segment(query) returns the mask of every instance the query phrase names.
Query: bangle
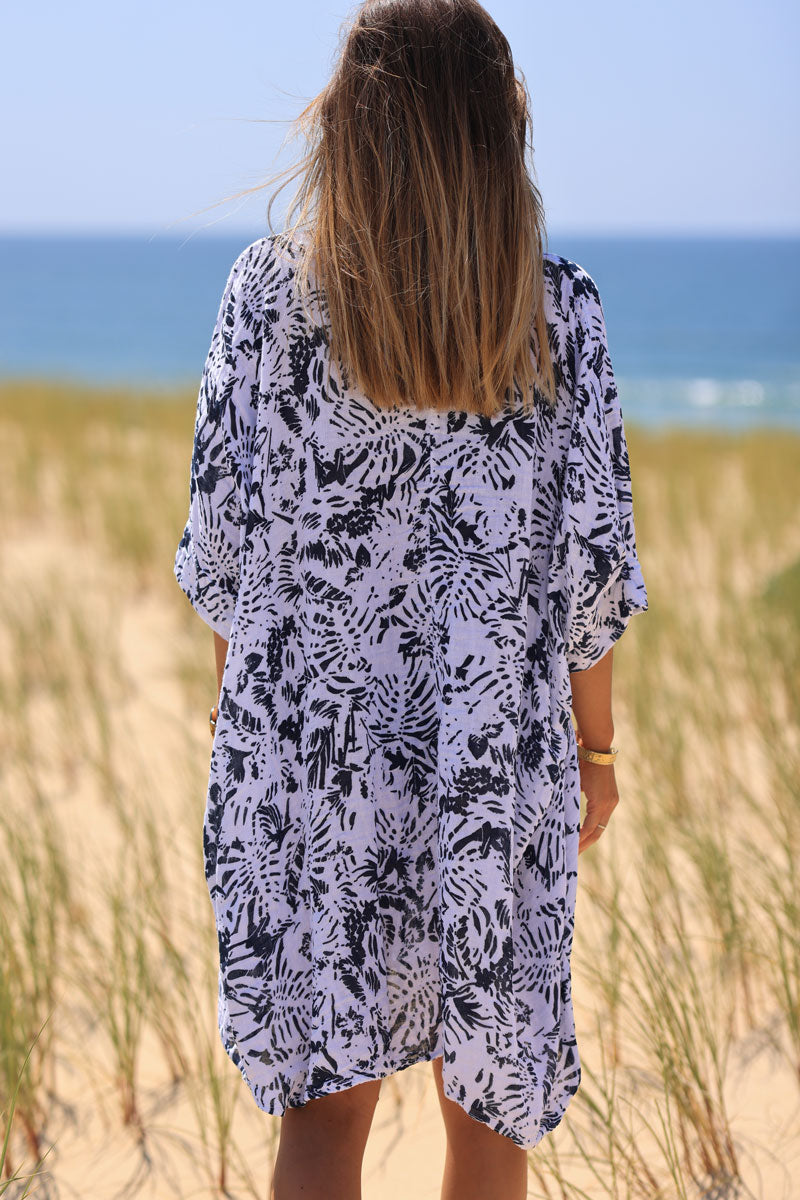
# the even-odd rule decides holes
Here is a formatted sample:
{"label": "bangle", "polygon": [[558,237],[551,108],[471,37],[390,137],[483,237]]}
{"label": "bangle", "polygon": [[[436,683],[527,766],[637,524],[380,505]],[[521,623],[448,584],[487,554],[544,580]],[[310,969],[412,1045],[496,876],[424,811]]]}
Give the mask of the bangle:
{"label": "bangle", "polygon": [[209,723],[211,734],[215,733],[218,715],[218,705],[216,705],[211,708],[209,715]]}
{"label": "bangle", "polygon": [[602,765],[612,765],[617,757],[618,750],[615,746],[610,747],[609,751],[603,751],[591,750],[580,744],[577,747],[578,758],[590,762]]}

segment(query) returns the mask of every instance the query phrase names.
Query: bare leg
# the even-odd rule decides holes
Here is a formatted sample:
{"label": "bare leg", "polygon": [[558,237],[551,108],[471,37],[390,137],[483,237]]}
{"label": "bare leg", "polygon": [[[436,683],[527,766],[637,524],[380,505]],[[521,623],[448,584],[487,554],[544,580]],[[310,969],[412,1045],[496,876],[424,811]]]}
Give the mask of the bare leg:
{"label": "bare leg", "polygon": [[447,1136],[447,1147],[441,1196],[441,1200],[525,1200],[527,1193],[528,1162],[527,1151],[509,1139],[470,1117],[460,1105],[445,1096],[442,1079],[442,1056],[433,1059],[433,1069]]}
{"label": "bare leg", "polygon": [[281,1121],[281,1135],[270,1188],[270,1200],[361,1200],[361,1176],[364,1152],[381,1086],[381,1080],[364,1082],[341,1092],[308,1101],[304,1106],[288,1108]]}

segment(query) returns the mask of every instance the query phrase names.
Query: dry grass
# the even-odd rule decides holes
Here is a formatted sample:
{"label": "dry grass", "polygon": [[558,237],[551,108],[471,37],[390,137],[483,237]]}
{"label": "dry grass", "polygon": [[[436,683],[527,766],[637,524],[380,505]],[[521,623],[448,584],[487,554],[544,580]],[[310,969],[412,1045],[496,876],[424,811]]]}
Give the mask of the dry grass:
{"label": "dry grass", "polygon": [[[206,714],[213,688],[212,638],[173,583],[172,561],[185,516],[194,396],[97,394],[33,384],[0,387],[5,470],[0,476],[5,593],[0,683],[5,718],[0,829],[0,1087],[7,1140],[2,1149],[0,1194],[78,1195],[263,1196],[280,1122],[259,1113],[221,1048],[216,1031],[216,946],[201,860],[201,823],[209,748]],[[572,973],[584,1080],[564,1122],[531,1156],[531,1196],[628,1200],[760,1196],[789,1200],[800,1147],[800,800],[800,672],[800,438],[784,434],[648,436],[628,424],[640,547],[651,611],[634,622],[615,652],[615,707],[622,802],[602,843],[582,856]]]}

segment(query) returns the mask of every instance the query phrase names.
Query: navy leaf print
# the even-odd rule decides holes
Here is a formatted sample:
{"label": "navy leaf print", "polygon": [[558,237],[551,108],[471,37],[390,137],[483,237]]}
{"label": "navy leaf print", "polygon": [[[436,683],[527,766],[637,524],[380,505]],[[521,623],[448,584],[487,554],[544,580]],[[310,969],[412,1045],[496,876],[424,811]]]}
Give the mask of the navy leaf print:
{"label": "navy leaf print", "polygon": [[582,1079],[571,997],[570,961],[576,894],[580,786],[571,708],[570,673],[596,663],[648,602],[635,542],[628,452],[597,287],[580,265],[550,252],[544,255],[547,330],[559,389],[555,410],[538,395],[532,413],[508,408],[492,418],[466,413],[377,408],[367,396],[334,380],[324,326],[312,326],[292,285],[300,245],[280,234],[258,239],[237,256],[225,285],[200,383],[189,474],[189,514],[175,553],[174,576],[199,616],[229,643],[212,750],[203,831],[204,864],[219,939],[219,1035],[260,1108],[273,1114],[442,1055],[445,1093],[476,1119],[528,1149],[559,1124]]}

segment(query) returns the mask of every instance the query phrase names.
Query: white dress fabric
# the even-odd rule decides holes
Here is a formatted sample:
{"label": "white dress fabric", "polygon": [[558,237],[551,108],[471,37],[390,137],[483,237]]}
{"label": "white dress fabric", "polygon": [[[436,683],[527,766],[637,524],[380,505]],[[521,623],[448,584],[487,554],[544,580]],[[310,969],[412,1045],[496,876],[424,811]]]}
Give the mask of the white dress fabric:
{"label": "white dress fabric", "polygon": [[229,642],[211,758],[203,833],[206,872],[219,940],[219,1024],[222,1041],[262,1109],[271,1114],[442,1055],[445,1093],[475,1119],[529,1149],[560,1122],[581,1078],[571,995],[570,959],[576,898],[580,788],[568,674],[598,661],[648,602],[635,542],[627,445],[597,287],[582,266],[546,253],[546,315],[559,390],[555,411],[539,395],[532,415],[511,404],[497,416],[378,407],[329,368],[324,320],[309,322],[292,287],[299,245],[279,233],[253,242],[236,258],[225,286],[199,391],[190,474],[189,516],[174,559],[176,580],[204,621]]}

